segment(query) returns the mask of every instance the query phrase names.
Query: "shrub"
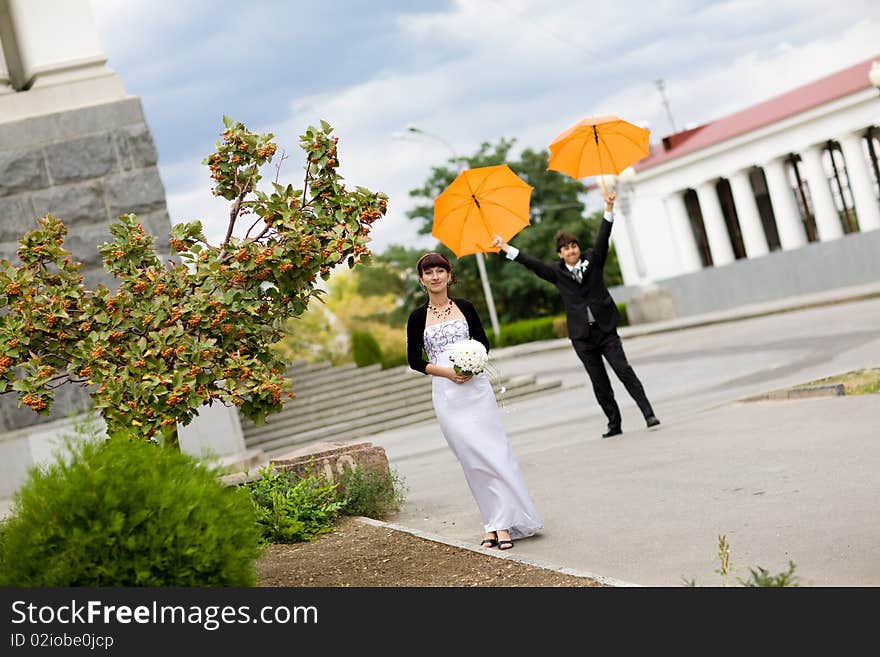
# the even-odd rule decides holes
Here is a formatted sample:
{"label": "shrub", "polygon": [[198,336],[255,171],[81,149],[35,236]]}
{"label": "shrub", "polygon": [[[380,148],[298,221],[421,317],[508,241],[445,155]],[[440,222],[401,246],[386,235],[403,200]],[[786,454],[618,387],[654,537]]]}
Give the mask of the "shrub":
{"label": "shrub", "polygon": [[387,353],[383,354],[382,363],[382,369],[388,369],[399,366],[408,364],[408,358],[405,351],[401,350],[400,352],[389,354]]}
{"label": "shrub", "polygon": [[342,503],[341,514],[363,516],[378,519],[382,519],[399,510],[404,503],[404,487],[402,478],[396,470],[370,469],[354,468],[346,468],[336,479]]}
{"label": "shrub", "polygon": [[246,493],[220,485],[217,471],[207,467],[190,455],[158,447],[154,442],[115,438],[108,440],[69,441],[70,455],[59,457],[43,469],[33,468],[16,497],[0,543],[0,585],[23,586],[252,586],[256,581],[253,563],[260,553],[259,533]]}
{"label": "shrub", "polygon": [[362,367],[382,362],[382,352],[377,340],[369,331],[360,330],[352,331],[351,338],[352,358],[358,367]]}
{"label": "shrub", "polygon": [[554,317],[543,317],[539,318],[522,320],[504,325],[501,329],[501,340],[497,339],[491,330],[487,332],[492,347],[510,346],[540,340],[546,340],[558,337],[554,332]]}
{"label": "shrub", "polygon": [[620,321],[618,325],[619,327],[628,326],[629,322],[627,308],[627,304],[624,302],[616,303],[618,310],[620,314]]}
{"label": "shrub", "polygon": [[272,543],[288,543],[312,540],[319,534],[331,531],[335,520],[344,504],[337,497],[336,484],[329,484],[323,476],[313,474],[298,478],[292,474],[269,467],[259,470],[260,478],[246,485],[251,497],[257,520],[264,541]]}

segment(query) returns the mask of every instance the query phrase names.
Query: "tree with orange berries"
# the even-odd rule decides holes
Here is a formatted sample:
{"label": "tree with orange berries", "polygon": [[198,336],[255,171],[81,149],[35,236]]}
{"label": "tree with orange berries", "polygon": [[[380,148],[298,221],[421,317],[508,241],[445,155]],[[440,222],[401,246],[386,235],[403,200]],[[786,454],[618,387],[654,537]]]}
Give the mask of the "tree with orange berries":
{"label": "tree with orange berries", "polygon": [[173,226],[169,244],[179,260],[162,263],[154,250],[154,240],[132,214],[122,216],[109,228],[113,239],[98,247],[106,270],[119,281],[118,290],[84,288],[81,267],[63,247],[68,228],[51,214],[37,220],[37,228],[20,238],[17,266],[0,259],[0,393],[18,393],[20,403],[43,415],[50,411],[55,388],[67,384],[89,386],[95,409],[103,416],[109,435],[132,435],[176,446],[177,424],[188,425],[203,404],[221,403],[236,406],[257,424],[282,407],[284,396],[293,394],[283,374],[288,363],[270,346],[281,338],[285,320],[302,315],[312,297],[320,294],[316,278],[328,278],[332,268],[344,262],[350,267],[367,262],[370,226],[386,212],[387,196],[359,187],[348,191],[338,175],[337,139],[327,123],[308,128],[299,140],[307,159],[302,189],[273,182],[271,192],[259,189],[261,168],[270,163],[277,150],[272,134],[257,134],[225,116],[222,140],[205,160],[215,184],[212,193],[231,202],[228,227],[222,245],[208,245],[199,221]]}

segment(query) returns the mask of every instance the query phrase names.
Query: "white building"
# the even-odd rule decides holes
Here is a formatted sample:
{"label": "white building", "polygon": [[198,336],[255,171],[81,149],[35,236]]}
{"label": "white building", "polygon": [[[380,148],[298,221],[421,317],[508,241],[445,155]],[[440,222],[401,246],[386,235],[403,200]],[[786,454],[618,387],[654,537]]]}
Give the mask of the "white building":
{"label": "white building", "polygon": [[[718,120],[667,137],[652,147],[652,154],[634,166],[635,175],[621,177],[619,188],[622,226],[616,228],[613,236],[626,286],[638,287],[657,284],[670,291],[681,315],[880,280],[880,91],[871,83],[872,60],[868,60]],[[822,276],[808,274],[818,269]]]}

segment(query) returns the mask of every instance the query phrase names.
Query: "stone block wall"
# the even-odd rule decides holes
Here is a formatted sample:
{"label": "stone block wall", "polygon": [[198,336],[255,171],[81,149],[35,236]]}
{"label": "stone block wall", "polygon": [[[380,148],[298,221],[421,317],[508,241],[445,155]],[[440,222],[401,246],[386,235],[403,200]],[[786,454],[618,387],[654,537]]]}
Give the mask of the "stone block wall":
{"label": "stone block wall", "polygon": [[[146,231],[156,237],[156,250],[163,259],[170,256],[168,237],[171,225],[166,205],[164,188],[157,168],[157,152],[138,98],[132,97],[114,102],[9,122],[0,117],[0,256],[18,265],[17,240],[26,232],[36,227],[35,219],[49,212],[62,219],[69,231],[65,244],[74,259],[84,263],[85,285],[92,289],[101,283],[115,289],[115,281],[103,268],[97,246],[111,239],[109,224],[121,214],[136,212]],[[58,391],[57,402],[50,416],[39,416],[25,407],[19,409],[13,395],[0,395],[0,433],[55,420],[87,407],[89,400],[85,390],[65,387]]]}

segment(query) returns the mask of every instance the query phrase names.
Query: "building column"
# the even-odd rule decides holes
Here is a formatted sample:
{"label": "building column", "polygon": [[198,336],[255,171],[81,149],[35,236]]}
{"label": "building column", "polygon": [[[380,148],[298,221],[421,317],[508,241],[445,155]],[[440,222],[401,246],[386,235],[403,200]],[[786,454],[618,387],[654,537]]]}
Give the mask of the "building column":
{"label": "building column", "polygon": [[22,88],[31,89],[82,79],[114,75],[106,66],[107,59],[101,47],[98,32],[92,16],[89,0],[7,0],[8,11],[16,41],[21,68]]}
{"label": "building column", "polygon": [[714,180],[702,183],[696,188],[710,249],[715,266],[721,266],[734,261],[734,254],[716,189]]}
{"label": "building column", "polygon": [[0,95],[14,92],[8,66],[5,60],[2,44],[2,40],[0,40]]}
{"label": "building column", "polygon": [[777,158],[766,163],[761,167],[764,171],[782,249],[787,250],[799,248],[807,243],[806,233],[786,171],[784,158]]}
{"label": "building column", "polygon": [[860,231],[874,230],[880,228],[880,204],[874,193],[873,176],[869,169],[866,155],[862,145],[863,140],[861,136],[855,133],[850,133],[837,139],[841,146],[845,161]]}
{"label": "building column", "polygon": [[678,191],[663,199],[663,202],[676,249],[676,254],[681,267],[681,273],[688,273],[702,269],[702,262],[697,247],[690,221],[684,201],[683,192]]}
{"label": "building column", "polygon": [[769,249],[752,187],[747,170],[740,170],[728,178],[739,221],[746,253],[748,258],[759,257],[768,253]]}
{"label": "building column", "polygon": [[822,160],[824,145],[819,144],[809,147],[800,153],[804,166],[804,170],[812,199],[819,239],[825,241],[836,239],[843,235],[843,230],[838,211],[834,202],[829,181]]}

